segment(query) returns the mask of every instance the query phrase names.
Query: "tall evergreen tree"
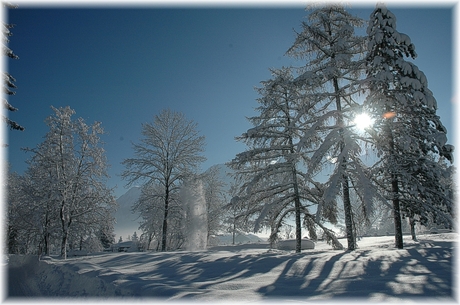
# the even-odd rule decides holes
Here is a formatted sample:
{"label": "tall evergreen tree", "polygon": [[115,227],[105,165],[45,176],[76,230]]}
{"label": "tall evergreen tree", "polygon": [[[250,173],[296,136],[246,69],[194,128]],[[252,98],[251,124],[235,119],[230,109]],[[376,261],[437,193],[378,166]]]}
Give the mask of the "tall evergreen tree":
{"label": "tall evergreen tree", "polygon": [[386,188],[393,205],[393,212],[395,228],[395,243],[397,248],[403,248],[403,241],[401,223],[401,216],[408,216],[412,218],[417,214],[422,224],[433,218],[450,226],[453,202],[447,195],[446,184],[440,183],[448,174],[441,164],[444,160],[453,161],[453,146],[448,144],[446,135],[447,131],[436,114],[437,103],[428,87],[426,76],[413,63],[406,61],[405,57],[416,57],[415,47],[408,36],[396,31],[396,17],[383,5],[379,4],[371,14],[367,31],[369,38],[368,52],[366,60],[368,68],[366,83],[369,93],[364,105],[376,118],[374,127],[377,131],[374,142],[381,155],[378,165],[384,184],[388,179],[390,186]]}
{"label": "tall evergreen tree", "polygon": [[[353,228],[352,209],[350,198],[350,187],[359,187],[362,194],[362,209],[367,210],[371,209],[372,203],[372,186],[368,178],[367,170],[360,158],[361,149],[358,135],[350,127],[355,116],[360,112],[360,106],[356,100],[358,92],[358,82],[363,72],[363,60],[365,49],[365,38],[354,35],[354,29],[363,25],[365,21],[351,15],[340,5],[329,5],[322,7],[309,7],[308,22],[302,22],[302,32],[298,33],[293,46],[288,50],[287,54],[301,60],[307,59],[305,66],[299,68],[299,75],[296,80],[297,85],[303,87],[306,93],[303,99],[315,104],[317,112],[308,123],[308,129],[302,137],[299,150],[310,155],[308,165],[310,176],[325,170],[327,164],[332,165],[334,170],[327,183],[327,189],[318,208],[317,216],[327,215],[328,220],[337,220],[337,205],[336,201],[341,191],[344,208],[348,248],[353,251],[356,247],[356,240]],[[318,143],[312,144],[312,139]]]}

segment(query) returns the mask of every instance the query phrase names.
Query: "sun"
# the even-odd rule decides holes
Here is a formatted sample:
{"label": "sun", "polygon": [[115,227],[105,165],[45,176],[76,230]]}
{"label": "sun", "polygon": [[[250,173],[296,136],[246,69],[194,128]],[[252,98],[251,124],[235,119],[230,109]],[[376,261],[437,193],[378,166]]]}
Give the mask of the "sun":
{"label": "sun", "polygon": [[369,127],[373,124],[373,120],[372,119],[369,115],[365,113],[361,113],[361,114],[356,115],[354,121],[355,127],[360,130],[364,130]]}

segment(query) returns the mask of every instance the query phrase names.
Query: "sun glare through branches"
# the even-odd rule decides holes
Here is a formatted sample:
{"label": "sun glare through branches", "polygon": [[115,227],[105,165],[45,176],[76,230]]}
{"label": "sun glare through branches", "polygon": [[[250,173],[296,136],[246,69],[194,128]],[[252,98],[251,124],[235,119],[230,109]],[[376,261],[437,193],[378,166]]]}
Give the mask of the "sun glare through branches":
{"label": "sun glare through branches", "polygon": [[373,120],[369,115],[365,113],[361,113],[361,114],[356,115],[354,121],[353,121],[355,125],[354,125],[358,130],[362,131],[369,127],[373,124]]}

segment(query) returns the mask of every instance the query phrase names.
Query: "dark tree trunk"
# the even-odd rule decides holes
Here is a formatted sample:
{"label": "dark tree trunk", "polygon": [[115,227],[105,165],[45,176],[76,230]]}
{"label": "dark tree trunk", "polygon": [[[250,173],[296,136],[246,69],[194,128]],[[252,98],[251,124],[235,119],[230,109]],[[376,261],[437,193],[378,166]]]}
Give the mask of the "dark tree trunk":
{"label": "dark tree trunk", "polygon": [[17,231],[12,225],[8,225],[8,253],[11,254],[15,254],[19,253],[17,246]]}
{"label": "dark tree trunk", "polygon": [[[352,209],[349,191],[349,179],[346,173],[347,168],[346,164],[347,160],[345,155],[342,161],[343,171],[342,181],[343,201],[344,206],[345,222],[348,246],[348,250],[352,251],[356,249],[356,241],[353,228]],[[338,112],[341,113],[342,109],[340,99],[340,91],[337,78],[333,78],[333,83],[336,96],[336,107]],[[338,125],[341,126],[340,135],[341,135],[340,152],[343,152],[345,144],[343,134],[344,123],[341,114],[340,114],[337,121]]]}
{"label": "dark tree trunk", "polygon": [[399,193],[398,180],[393,174],[392,181],[393,205],[393,211],[395,230],[395,246],[399,249],[403,249],[403,241],[402,228],[400,210],[400,204],[398,195]]}
{"label": "dark tree trunk", "polygon": [[352,209],[350,197],[349,190],[348,176],[344,174],[343,177],[342,187],[343,195],[343,200],[345,215],[345,221],[347,240],[348,246],[348,250],[352,251],[356,249],[356,241],[353,228]]}
{"label": "dark tree trunk", "polygon": [[62,206],[60,212],[61,223],[62,229],[61,251],[61,257],[65,259],[66,259],[67,255],[66,248],[67,244],[68,232],[68,227],[66,223],[65,207],[65,203],[63,201]]}
{"label": "dark tree trunk", "polygon": [[[296,253],[301,253],[301,241],[302,237],[301,228],[301,208],[302,208],[300,199],[300,195],[298,186],[297,173],[296,167],[294,161],[290,161],[292,162],[292,180],[294,192],[295,214],[295,221],[296,243]],[[294,155],[295,153],[292,137],[290,135],[289,139],[290,151],[291,155]],[[290,124],[290,120],[288,118],[288,124]]]}
{"label": "dark tree trunk", "polygon": [[[399,195],[399,185],[398,176],[393,172],[391,172],[391,186],[392,192],[393,212],[395,231],[395,246],[399,249],[403,249],[403,240],[401,218],[400,206]],[[389,154],[391,158],[396,155],[395,149],[395,145],[392,131],[391,126],[391,121],[387,121],[386,128],[387,128],[387,132],[389,139]],[[386,109],[388,113],[391,109]]]}
{"label": "dark tree trunk", "polygon": [[45,253],[43,253],[47,256],[49,256],[50,252],[50,233],[48,232],[47,231],[44,235],[44,247]]}
{"label": "dark tree trunk", "polygon": [[49,231],[50,231],[51,223],[50,210],[48,206],[51,199],[51,195],[48,195],[48,201],[46,209],[45,220],[44,237],[44,241],[45,255],[49,256],[50,254],[50,239],[51,235]]}
{"label": "dark tree trunk", "polygon": [[148,239],[147,250],[150,250],[150,245],[153,239],[153,233],[149,233],[148,235]]}
{"label": "dark tree trunk", "polygon": [[166,187],[165,194],[164,217],[163,221],[162,234],[161,251],[166,251],[167,237],[167,221],[169,205],[169,189],[170,188]]}
{"label": "dark tree trunk", "polygon": [[81,251],[83,247],[83,237],[81,234],[80,238],[79,249]]}
{"label": "dark tree trunk", "polygon": [[295,214],[296,234],[296,253],[300,253],[301,251],[301,240],[302,236],[301,235],[301,205],[300,201],[298,197],[296,197],[295,202]]}
{"label": "dark tree trunk", "polygon": [[235,240],[236,224],[236,219],[235,217],[233,223],[232,238],[232,245],[235,245]]}

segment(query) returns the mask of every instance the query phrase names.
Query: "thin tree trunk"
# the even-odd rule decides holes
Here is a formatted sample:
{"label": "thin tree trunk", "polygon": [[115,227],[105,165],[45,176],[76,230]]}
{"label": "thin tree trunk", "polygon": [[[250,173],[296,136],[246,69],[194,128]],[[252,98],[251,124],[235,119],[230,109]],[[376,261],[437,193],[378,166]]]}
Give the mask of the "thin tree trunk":
{"label": "thin tree trunk", "polygon": [[81,234],[80,238],[79,249],[81,251],[83,247],[83,237]]}
{"label": "thin tree trunk", "polygon": [[234,217],[233,225],[232,236],[232,245],[235,245],[235,240],[236,224],[236,217]]}
{"label": "thin tree trunk", "polygon": [[48,231],[49,226],[48,211],[45,215],[45,226],[43,231],[44,231],[43,235],[44,249],[44,255],[49,255],[49,239],[50,235]]}
{"label": "thin tree trunk", "polygon": [[[290,161],[292,162],[292,175],[294,192],[295,214],[296,247],[296,253],[301,253],[301,241],[302,237],[301,228],[301,205],[297,177],[297,172],[296,167],[294,161]],[[293,142],[292,136],[289,136],[290,153],[293,156],[295,152]],[[288,124],[290,124],[289,115],[288,117]]]}
{"label": "thin tree trunk", "polygon": [[45,255],[48,256],[49,256],[50,252],[50,235],[47,231],[44,236],[44,241]]}
{"label": "thin tree trunk", "polygon": [[17,240],[16,242],[17,235],[17,231],[12,225],[8,225],[8,235],[7,233],[8,239],[8,253],[11,254],[17,254],[19,253],[19,249],[17,247]]}
{"label": "thin tree trunk", "polygon": [[48,194],[48,200],[46,206],[45,223],[44,236],[44,240],[45,246],[44,244],[45,250],[45,255],[49,256],[50,254],[50,239],[51,235],[49,231],[50,229],[51,223],[50,210],[49,205],[51,201],[51,194]]}
{"label": "thin tree trunk", "polygon": [[295,214],[296,234],[296,253],[300,253],[301,251],[301,237],[302,239],[301,232],[301,209],[301,205],[300,201],[298,197],[296,197],[295,200]]}
{"label": "thin tree trunk", "polygon": [[[347,236],[348,250],[352,251],[356,249],[356,241],[353,229],[352,209],[349,191],[349,179],[346,173],[347,168],[346,164],[347,160],[346,155],[342,161],[343,169],[342,183],[343,199],[345,219],[346,232]],[[341,153],[344,149],[345,142],[344,144],[343,132],[344,124],[343,119],[341,115],[342,108],[341,108],[339,87],[337,78],[333,78],[333,83],[336,96],[336,106],[339,116],[337,122],[341,129],[340,130],[341,141],[340,144],[340,151]]]}
{"label": "thin tree trunk", "polygon": [[342,188],[343,192],[343,200],[345,215],[346,234],[347,236],[348,250],[352,251],[356,249],[356,241],[353,228],[352,211],[351,201],[350,199],[349,188],[348,177],[345,173],[343,176]]}
{"label": "thin tree trunk", "polygon": [[[294,195],[295,217],[295,224],[296,246],[296,253],[301,253],[301,241],[302,237],[301,226],[301,207],[302,209],[300,198],[298,185],[296,165],[294,156],[296,152],[294,147],[294,143],[292,135],[288,132],[288,140],[290,159],[292,178],[293,187]],[[287,119],[285,127],[287,131],[291,128],[291,123],[289,109],[285,110],[284,111]],[[289,100],[289,96],[285,91],[285,100],[288,105]]]}
{"label": "thin tree trunk", "polygon": [[63,234],[61,244],[61,257],[64,259],[68,258],[67,257],[67,253],[66,249],[67,243],[68,233],[66,230]]}
{"label": "thin tree trunk", "polygon": [[301,251],[301,237],[302,239],[301,232],[301,205],[299,193],[298,188],[296,173],[295,165],[293,163],[293,175],[294,192],[295,198],[294,196],[295,210],[295,223],[296,229],[295,227],[296,235],[296,253],[300,253]]}
{"label": "thin tree trunk", "polygon": [[416,233],[415,231],[415,227],[416,221],[414,217],[410,217],[409,219],[410,225],[411,234],[412,240],[417,241]]}
{"label": "thin tree trunk", "polygon": [[153,239],[153,233],[149,233],[148,235],[148,239],[147,250],[150,250],[150,245]]}
{"label": "thin tree trunk", "polygon": [[[392,203],[393,201],[393,212],[395,231],[395,246],[399,249],[403,249],[403,240],[401,218],[399,194],[398,176],[395,173],[391,173]],[[395,155],[395,151],[393,135],[391,129],[389,120],[386,125],[389,141],[390,157]],[[387,108],[387,113],[389,110]]]}
{"label": "thin tree trunk", "polygon": [[65,203],[62,203],[62,208],[61,206],[60,214],[62,230],[61,250],[61,257],[65,259],[66,259],[67,255],[66,251],[68,232],[66,227],[65,210]]}
{"label": "thin tree trunk", "polygon": [[165,194],[164,216],[163,223],[162,234],[161,251],[166,251],[167,233],[167,221],[169,205],[169,189],[170,188],[166,187]]}

